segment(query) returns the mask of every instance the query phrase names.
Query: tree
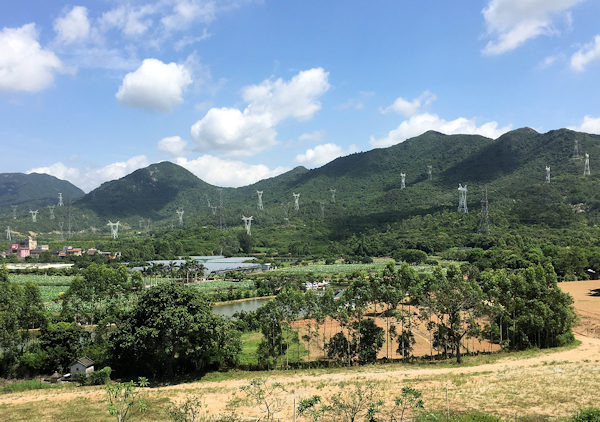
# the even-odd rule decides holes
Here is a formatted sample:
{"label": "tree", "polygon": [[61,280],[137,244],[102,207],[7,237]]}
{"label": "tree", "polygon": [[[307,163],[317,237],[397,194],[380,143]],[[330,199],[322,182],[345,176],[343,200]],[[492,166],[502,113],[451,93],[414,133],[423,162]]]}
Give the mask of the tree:
{"label": "tree", "polygon": [[254,241],[251,235],[250,235],[245,231],[240,231],[237,236],[238,241],[241,249],[244,253],[248,254],[251,253],[253,245],[254,245]]}
{"label": "tree", "polygon": [[136,407],[143,412],[147,407],[146,402],[139,395],[139,391],[136,387],[146,387],[148,384],[147,379],[140,377],[137,383],[131,381],[124,383],[120,383],[110,384],[105,387],[109,402],[107,407],[110,415],[115,416],[118,422],[126,422],[129,416],[129,412]]}
{"label": "tree", "polygon": [[366,421],[375,421],[375,415],[379,412],[379,408],[383,405],[383,401],[378,398],[379,392],[376,388],[375,384],[371,382],[363,384],[354,384],[354,388],[351,389],[346,386],[341,387],[341,392],[337,393],[330,398],[330,402],[328,406],[328,413],[332,414],[336,420],[347,422],[354,422],[359,420],[359,417],[364,416]]}
{"label": "tree", "polygon": [[432,287],[431,311],[438,316],[438,336],[443,336],[455,353],[457,363],[461,363],[461,341],[466,337],[478,335],[480,329],[477,319],[481,317],[486,309],[483,292],[475,280],[471,280],[463,276],[458,267],[454,264],[448,267],[446,275],[444,275],[439,267],[434,270],[435,281]]}
{"label": "tree", "polygon": [[144,292],[125,319],[117,323],[117,329],[110,338],[109,353],[112,357],[114,367],[126,373],[138,373],[155,377],[161,376],[169,378],[176,374],[234,365],[241,350],[240,334],[227,319],[212,312],[212,303],[206,296],[192,287],[170,282],[153,287]]}
{"label": "tree", "polygon": [[424,408],[424,403],[421,398],[422,394],[421,392],[409,386],[404,386],[401,395],[394,398],[394,405],[388,408],[389,418],[389,422],[403,422],[405,419],[405,413],[410,412],[411,413]]}
{"label": "tree", "polygon": [[276,420],[274,416],[283,409],[284,402],[278,395],[278,393],[285,392],[285,388],[280,383],[272,383],[268,384],[264,379],[252,379],[248,385],[241,388],[246,393],[249,399],[259,406],[261,411],[264,415],[264,420],[267,422],[272,422]]}
{"label": "tree", "polygon": [[257,310],[257,316],[260,322],[263,338],[259,344],[257,353],[259,363],[267,367],[275,366],[277,357],[283,354],[287,349],[287,345],[284,341],[282,325],[284,318],[283,314],[274,302],[269,302]]}
{"label": "tree", "polygon": [[383,345],[384,341],[384,330],[376,325],[375,322],[371,317],[365,320],[367,321],[362,321],[359,328],[360,338],[360,343],[358,347],[358,358],[360,364],[371,363],[377,361],[377,354]]}
{"label": "tree", "polygon": [[45,327],[40,330],[40,348],[46,355],[44,366],[46,372],[57,371],[61,372],[67,369],[72,362],[79,358],[84,346],[89,340],[89,333],[85,331],[75,323],[61,322],[56,323],[50,323]]}

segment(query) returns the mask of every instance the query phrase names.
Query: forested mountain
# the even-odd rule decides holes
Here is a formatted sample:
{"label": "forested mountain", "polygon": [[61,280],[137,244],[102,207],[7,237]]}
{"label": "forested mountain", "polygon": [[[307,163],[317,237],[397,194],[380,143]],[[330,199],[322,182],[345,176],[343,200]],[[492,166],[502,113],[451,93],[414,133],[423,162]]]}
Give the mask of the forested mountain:
{"label": "forested mountain", "polygon": [[197,208],[207,193],[212,192],[217,188],[204,182],[182,167],[170,162],[161,162],[138,170],[120,179],[106,182],[79,200],[75,205],[80,208],[88,209],[94,212],[100,217],[121,218],[136,216],[150,217],[156,219],[164,218],[169,213],[174,214],[178,207]]}
{"label": "forested mountain", "polygon": [[[6,221],[22,233],[33,230],[40,232],[56,231],[60,221],[70,221],[74,232],[98,231],[107,235],[107,220],[120,220],[124,231],[145,227],[143,221],[153,221],[151,230],[162,236],[161,231],[177,225],[176,209],[183,208],[185,231],[178,234],[179,238],[193,236],[196,240],[205,237],[206,246],[215,242],[204,228],[220,226],[242,228],[241,215],[253,216],[253,233],[259,245],[281,249],[292,242],[314,245],[322,249],[331,246],[331,242],[356,242],[359,237],[367,244],[401,245],[428,250],[442,250],[453,246],[481,244],[481,236],[477,234],[482,187],[487,187],[493,240],[485,240],[489,246],[508,233],[527,235],[555,243],[591,245],[600,233],[600,167],[596,164],[600,155],[600,136],[561,129],[542,134],[530,128],[522,128],[507,133],[495,140],[475,135],[445,135],[431,131],[393,146],[341,157],[319,168],[310,170],[298,167],[284,174],[240,188],[219,188],[204,182],[182,167],[169,162],[154,164],[115,181],[108,182],[76,201],[72,208],[58,211],[57,220],[49,220],[43,214],[35,227],[26,215],[18,222]],[[469,214],[457,214],[458,182],[468,186]],[[591,176],[583,176],[585,152],[590,154]],[[257,190],[263,191],[264,210],[257,210]],[[300,193],[300,211],[294,211],[292,193]],[[551,183],[545,183],[545,166],[551,167]],[[401,173],[406,173],[406,187],[401,189]],[[10,207],[4,207],[4,219],[10,219]],[[432,179],[428,180],[427,167],[432,166]],[[336,189],[335,202],[331,198],[330,189]],[[574,155],[575,144],[578,148],[578,156]],[[218,209],[221,197],[223,209]]]}
{"label": "forested mountain", "polygon": [[84,195],[83,191],[69,182],[46,174],[41,174],[33,173],[29,174],[17,173],[0,173],[0,208],[9,208],[13,205],[24,207],[35,206],[56,205],[58,201],[58,192],[62,193],[65,202],[77,199]]}

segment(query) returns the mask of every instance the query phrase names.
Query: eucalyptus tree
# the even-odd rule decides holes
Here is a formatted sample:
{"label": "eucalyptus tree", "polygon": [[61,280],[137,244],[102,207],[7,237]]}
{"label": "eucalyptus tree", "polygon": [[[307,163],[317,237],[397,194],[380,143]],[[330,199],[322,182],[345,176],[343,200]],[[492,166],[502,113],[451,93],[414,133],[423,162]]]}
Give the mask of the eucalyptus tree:
{"label": "eucalyptus tree", "polygon": [[461,343],[464,338],[478,335],[481,331],[478,321],[485,313],[488,307],[484,300],[484,294],[477,282],[464,277],[457,265],[450,265],[444,275],[439,267],[434,270],[435,283],[432,287],[431,311],[438,317],[437,329],[439,335],[443,335],[447,339],[449,346],[453,349],[458,363],[462,362],[461,353]]}

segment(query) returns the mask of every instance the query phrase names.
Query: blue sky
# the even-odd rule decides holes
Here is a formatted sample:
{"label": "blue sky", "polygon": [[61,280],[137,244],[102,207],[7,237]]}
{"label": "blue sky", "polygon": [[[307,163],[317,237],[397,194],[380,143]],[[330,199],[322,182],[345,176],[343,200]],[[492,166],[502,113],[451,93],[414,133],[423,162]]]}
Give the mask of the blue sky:
{"label": "blue sky", "polygon": [[433,1],[188,0],[132,1],[101,0],[73,3],[21,0],[0,5],[0,155],[3,159],[0,172],[44,172],[66,179],[87,191],[156,161],[170,160],[182,165],[204,180],[220,186],[242,186],[301,165],[315,168],[341,155],[392,145],[431,129],[446,133],[478,133],[494,138],[511,129],[528,126],[542,132],[563,127],[600,134],[600,2],[589,0],[494,0],[459,2]]}

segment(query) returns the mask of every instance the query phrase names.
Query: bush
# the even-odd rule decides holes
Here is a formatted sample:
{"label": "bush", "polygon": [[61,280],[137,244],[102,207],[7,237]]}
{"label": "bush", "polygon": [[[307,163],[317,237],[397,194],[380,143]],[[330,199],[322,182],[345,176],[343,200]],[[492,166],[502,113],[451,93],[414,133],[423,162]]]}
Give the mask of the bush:
{"label": "bush", "polygon": [[86,385],[102,385],[106,384],[110,381],[110,377],[112,370],[110,367],[106,366],[100,370],[90,373],[87,378]]}
{"label": "bush", "polygon": [[402,262],[402,261],[413,264],[417,264],[425,262],[429,256],[425,252],[415,249],[400,249],[395,251],[393,255],[394,260],[398,262]]}
{"label": "bush", "polygon": [[570,419],[574,422],[600,422],[600,409],[596,408],[590,408],[586,409],[582,409]]}

